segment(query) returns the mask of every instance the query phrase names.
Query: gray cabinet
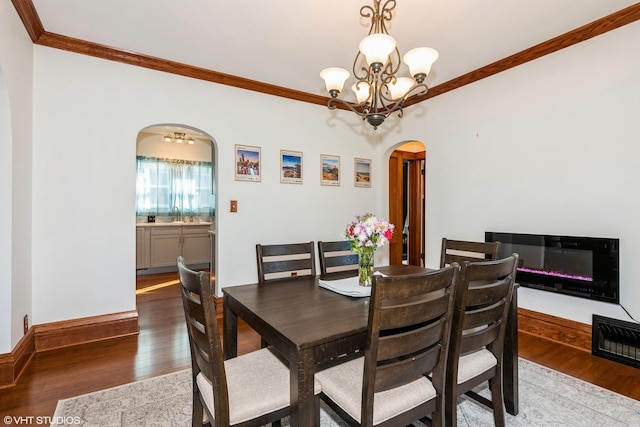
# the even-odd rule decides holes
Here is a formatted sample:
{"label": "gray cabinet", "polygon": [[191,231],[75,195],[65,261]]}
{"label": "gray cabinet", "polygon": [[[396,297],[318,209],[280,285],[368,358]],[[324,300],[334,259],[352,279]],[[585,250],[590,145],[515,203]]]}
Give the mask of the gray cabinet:
{"label": "gray cabinet", "polygon": [[150,264],[150,232],[148,227],[136,227],[136,269],[144,269],[149,268]]}
{"label": "gray cabinet", "polygon": [[188,265],[203,264],[208,264],[210,261],[210,245],[209,226],[191,226],[189,227],[183,227],[182,234],[182,255],[185,259]]}
{"label": "gray cabinet", "polygon": [[159,226],[149,227],[149,261],[148,268],[175,267],[178,256],[183,256],[189,265],[208,264],[210,260],[210,250],[209,225],[191,225],[189,226]]}

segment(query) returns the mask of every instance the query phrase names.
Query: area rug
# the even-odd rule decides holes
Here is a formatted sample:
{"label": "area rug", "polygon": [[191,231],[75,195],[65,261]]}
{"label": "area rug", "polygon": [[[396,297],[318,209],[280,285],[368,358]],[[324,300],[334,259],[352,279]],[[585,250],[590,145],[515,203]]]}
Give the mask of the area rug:
{"label": "area rug", "polygon": [[[640,426],[640,402],[612,392],[520,358],[520,413],[516,416],[506,415],[507,426],[573,426],[577,427],[600,426]],[[173,373],[72,398],[59,401],[53,418],[55,426],[114,427],[138,427],[143,426],[174,427],[191,426],[191,380],[190,369]],[[465,427],[494,426],[492,412],[463,396],[458,404],[458,426]],[[321,411],[321,427],[346,427],[345,423],[329,408],[323,404]],[[289,425],[285,418],[283,425]]]}

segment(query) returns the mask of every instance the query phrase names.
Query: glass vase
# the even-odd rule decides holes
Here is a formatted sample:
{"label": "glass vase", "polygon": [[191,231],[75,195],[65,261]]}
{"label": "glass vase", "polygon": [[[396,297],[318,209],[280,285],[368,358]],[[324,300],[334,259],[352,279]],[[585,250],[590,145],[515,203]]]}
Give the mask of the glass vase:
{"label": "glass vase", "polygon": [[359,280],[358,284],[361,286],[372,286],[373,268],[373,251],[369,252],[361,252],[359,255]]}

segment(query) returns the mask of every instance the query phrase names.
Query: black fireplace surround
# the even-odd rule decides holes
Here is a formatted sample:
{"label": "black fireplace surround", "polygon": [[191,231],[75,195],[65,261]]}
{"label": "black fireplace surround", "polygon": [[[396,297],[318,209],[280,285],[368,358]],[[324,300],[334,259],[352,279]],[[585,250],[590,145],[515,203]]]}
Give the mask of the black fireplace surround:
{"label": "black fireplace surround", "polygon": [[520,256],[517,271],[516,282],[523,286],[583,298],[619,304],[619,239],[606,238],[542,235],[499,232],[485,232],[485,241],[489,242],[500,241],[500,257],[505,257],[516,251]]}

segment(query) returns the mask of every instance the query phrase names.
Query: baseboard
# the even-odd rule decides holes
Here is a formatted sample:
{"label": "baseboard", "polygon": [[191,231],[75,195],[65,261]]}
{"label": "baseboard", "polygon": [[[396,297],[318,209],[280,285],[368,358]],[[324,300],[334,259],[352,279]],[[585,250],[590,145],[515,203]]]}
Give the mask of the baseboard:
{"label": "baseboard", "polygon": [[34,326],[36,352],[39,352],[82,344],[114,338],[139,334],[138,315],[136,309],[132,311],[102,315],[43,324]]}
{"label": "baseboard", "polygon": [[8,387],[14,386],[22,373],[35,354],[35,334],[32,326],[18,343],[11,353],[0,354],[0,389]]}
{"label": "baseboard", "polygon": [[570,346],[580,350],[591,352],[591,325],[549,315],[521,308],[518,308],[518,331]]}

